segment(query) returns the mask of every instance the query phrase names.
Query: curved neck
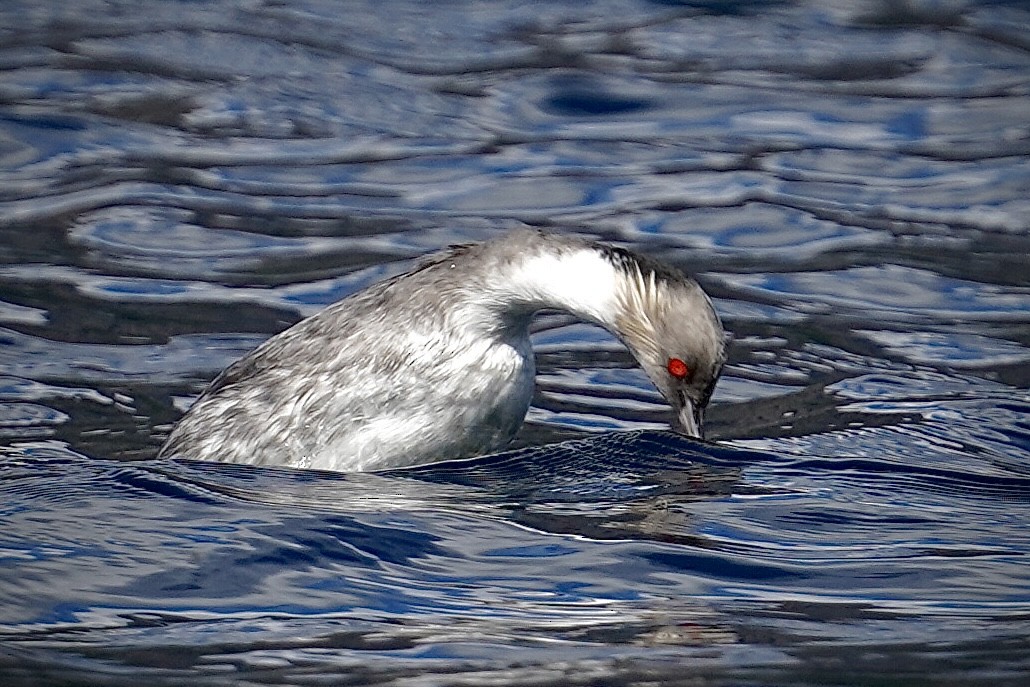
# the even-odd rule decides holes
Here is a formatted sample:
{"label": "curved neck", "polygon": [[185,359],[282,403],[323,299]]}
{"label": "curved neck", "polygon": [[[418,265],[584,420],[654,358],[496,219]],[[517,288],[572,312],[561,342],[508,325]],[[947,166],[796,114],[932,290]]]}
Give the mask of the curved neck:
{"label": "curved neck", "polygon": [[585,320],[594,322],[611,330],[615,330],[620,302],[618,296],[622,276],[613,264],[595,249],[585,246],[564,247],[560,250],[538,250],[510,263],[504,274],[498,274],[492,285],[499,296],[510,307],[513,303],[527,314],[542,309],[555,309],[567,311]]}

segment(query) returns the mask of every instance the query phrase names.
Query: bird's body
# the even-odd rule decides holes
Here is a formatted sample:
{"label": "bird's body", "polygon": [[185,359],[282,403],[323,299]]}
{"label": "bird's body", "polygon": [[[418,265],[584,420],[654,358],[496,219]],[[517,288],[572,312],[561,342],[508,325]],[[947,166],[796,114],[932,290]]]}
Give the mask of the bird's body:
{"label": "bird's body", "polygon": [[[413,270],[355,293],[273,337],[219,375],[176,426],[159,454],[243,463],[344,470],[380,469],[476,455],[503,448],[521,427],[533,393],[535,369],[528,329],[533,313],[544,308],[562,309],[609,329],[625,342],[658,388],[679,412],[680,425],[690,433],[700,434],[700,411],[708,400],[724,359],[723,329],[707,297],[697,284],[670,268],[624,250],[569,237],[524,230],[485,243],[457,247],[431,258]],[[689,374],[674,374],[672,360],[681,361]]]}

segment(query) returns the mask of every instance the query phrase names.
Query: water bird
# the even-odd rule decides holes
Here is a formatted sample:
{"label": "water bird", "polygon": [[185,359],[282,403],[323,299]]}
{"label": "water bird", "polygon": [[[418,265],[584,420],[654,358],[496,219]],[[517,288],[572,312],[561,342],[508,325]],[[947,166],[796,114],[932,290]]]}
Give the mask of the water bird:
{"label": "water bird", "polygon": [[529,335],[531,317],[542,308],[562,310],[607,329],[624,343],[657,389],[674,409],[673,428],[689,436],[702,437],[703,415],[726,359],[722,324],[708,296],[696,282],[670,266],[626,249],[563,234],[521,229],[482,243],[456,246],[430,257],[410,271],[356,292],[274,336],[219,374],[174,427],[158,455],[241,463],[352,471],[392,468],[485,454],[504,448],[521,426],[530,406],[535,380],[535,363]]}

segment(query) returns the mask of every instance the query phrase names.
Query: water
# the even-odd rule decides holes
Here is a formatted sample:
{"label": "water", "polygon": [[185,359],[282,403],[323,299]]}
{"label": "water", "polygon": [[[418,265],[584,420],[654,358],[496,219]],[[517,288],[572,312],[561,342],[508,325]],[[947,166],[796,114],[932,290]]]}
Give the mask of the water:
{"label": "water", "polygon": [[[594,3],[83,2],[4,2],[0,11],[0,679],[6,685],[65,684],[614,684],[1025,684],[1030,677],[1030,95],[1030,15],[1021,2],[793,3],[603,1]],[[536,322],[539,382],[529,420],[508,454],[412,470],[354,476],[152,459],[172,423],[212,376],[270,334],[445,245],[491,236],[518,222],[622,242],[698,275],[736,339],[708,417],[708,445],[665,434],[666,408],[623,348],[604,332],[553,313]]]}

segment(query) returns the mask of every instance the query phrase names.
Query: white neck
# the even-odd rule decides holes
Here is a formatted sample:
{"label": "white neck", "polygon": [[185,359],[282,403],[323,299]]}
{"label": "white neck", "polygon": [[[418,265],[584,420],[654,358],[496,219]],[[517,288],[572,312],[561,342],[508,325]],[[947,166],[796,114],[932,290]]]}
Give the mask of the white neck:
{"label": "white neck", "polygon": [[625,277],[616,271],[615,266],[596,250],[585,246],[571,251],[537,252],[514,264],[510,273],[504,276],[504,283],[496,286],[515,302],[523,302],[531,309],[553,308],[567,311],[583,319],[597,323],[609,329],[615,328],[620,282]]}

